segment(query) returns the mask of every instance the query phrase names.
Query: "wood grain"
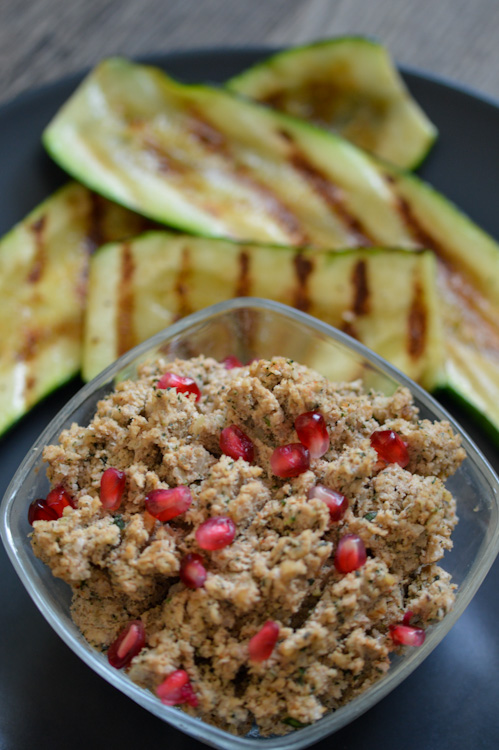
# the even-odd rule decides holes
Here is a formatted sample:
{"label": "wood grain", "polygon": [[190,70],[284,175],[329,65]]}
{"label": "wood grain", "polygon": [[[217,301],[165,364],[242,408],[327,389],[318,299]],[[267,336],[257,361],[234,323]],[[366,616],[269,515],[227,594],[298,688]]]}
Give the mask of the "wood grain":
{"label": "wood grain", "polygon": [[5,101],[26,90],[95,64],[100,58],[113,54],[139,56],[151,53],[212,46],[289,45],[346,33],[360,33],[374,36],[386,43],[395,59],[400,63],[445,76],[499,99],[499,46],[498,42],[499,3],[495,0],[327,0],[151,0],[0,0],[0,101]]}

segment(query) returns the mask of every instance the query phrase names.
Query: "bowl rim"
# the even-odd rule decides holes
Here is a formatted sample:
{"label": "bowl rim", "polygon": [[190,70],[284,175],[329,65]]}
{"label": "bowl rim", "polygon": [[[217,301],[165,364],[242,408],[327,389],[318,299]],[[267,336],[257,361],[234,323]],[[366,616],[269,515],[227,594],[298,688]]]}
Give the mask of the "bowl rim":
{"label": "bowl rim", "polygon": [[[350,336],[304,312],[275,301],[253,297],[240,297],[215,304],[185,317],[154,335],[123,355],[78,391],[55,416],[41,433],[18,468],[6,491],[0,506],[0,534],[9,557],[20,579],[40,612],[72,651],[103,678],[152,713],[197,739],[218,748],[256,748],[264,743],[269,748],[284,748],[294,750],[307,746],[343,727],[373,706],[412,672],[440,642],[467,607],[499,553],[499,480],[489,462],[452,415],[427,392],[397,368]],[[102,654],[91,647],[80,634],[79,638],[68,629],[60,627],[60,616],[35,585],[20,559],[9,523],[10,513],[23,480],[40,458],[44,445],[57,434],[70,415],[90,396],[130,364],[164,342],[180,336],[199,324],[244,308],[263,309],[309,327],[355,352],[401,385],[406,386],[438,420],[447,420],[461,436],[467,456],[490,484],[496,517],[495,529],[487,542],[483,543],[473,564],[474,573],[468,572],[464,582],[460,586],[454,607],[437,626],[429,632],[423,648],[404,656],[403,665],[396,671],[391,670],[363,693],[335,711],[327,714],[315,723],[286,735],[266,738],[234,735],[176,708],[164,706],[153,693],[138,686],[125,674],[110,667]]]}

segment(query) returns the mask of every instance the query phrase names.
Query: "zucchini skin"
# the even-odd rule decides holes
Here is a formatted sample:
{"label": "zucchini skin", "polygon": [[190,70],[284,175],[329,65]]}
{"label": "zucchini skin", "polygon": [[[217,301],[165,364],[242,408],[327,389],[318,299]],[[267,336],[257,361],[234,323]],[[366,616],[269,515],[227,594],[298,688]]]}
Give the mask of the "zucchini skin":
{"label": "zucchini skin", "polygon": [[342,36],[291,48],[272,55],[229,80],[226,85],[229,90],[283,112],[300,117],[341,136],[376,156],[406,169],[416,169],[426,158],[438,135],[437,129],[410,94],[384,46],[372,38],[360,36]]}
{"label": "zucchini skin", "polygon": [[[498,245],[450,202],[412,174],[369,156],[345,141],[306,122],[206,86],[190,86],[177,83],[157,69],[113,59],[100,64],[66,104],[44,133],[44,143],[59,164],[100,192],[162,222],[199,235],[299,246],[309,244],[326,249],[373,245],[432,249],[438,260],[438,278],[445,329],[444,341],[462,343],[472,364],[469,385],[464,394],[455,373],[460,366],[446,342],[446,356],[450,364],[441,382],[458,391],[499,428],[499,253]],[[480,370],[492,368],[498,375],[490,381],[490,393],[481,393]],[[133,182],[122,167],[123,163],[132,164]],[[92,111],[92,102],[100,97],[100,109]]]}

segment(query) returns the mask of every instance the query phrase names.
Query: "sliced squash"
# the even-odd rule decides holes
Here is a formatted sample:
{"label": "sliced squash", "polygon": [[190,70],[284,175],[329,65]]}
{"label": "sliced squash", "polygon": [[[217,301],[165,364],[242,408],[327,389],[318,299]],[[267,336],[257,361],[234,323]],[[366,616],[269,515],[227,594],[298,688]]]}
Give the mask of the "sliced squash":
{"label": "sliced squash", "polygon": [[85,302],[89,254],[101,243],[135,234],[148,226],[143,218],[98,196],[79,184],[70,183],[46,200],[0,240],[0,317],[1,325],[0,348],[0,434],[44,396],[77,373],[80,369],[83,307]]}
{"label": "sliced squash", "polygon": [[[438,381],[442,364],[441,326],[435,279],[435,260],[432,253],[378,248],[323,252],[315,250],[236,243],[157,231],[123,243],[112,243],[101,248],[91,260],[82,375],[88,380],[127,350],[186,314],[241,294],[268,298],[301,308],[330,324],[349,332],[411,376],[429,386]],[[397,288],[404,288],[403,296],[392,293]]]}
{"label": "sliced squash", "polygon": [[[103,194],[153,218],[196,234],[292,245],[312,245],[326,249],[356,246],[387,246],[431,249],[437,254],[439,291],[444,306],[446,358],[445,374],[440,384],[460,393],[499,434],[499,246],[448,201],[416,177],[375,159],[347,142],[308,123],[213,88],[178,84],[159,70],[115,58],[101,63],[76,91],[45,131],[43,142],[62,167]],[[403,288],[392,293],[406,294]]]}
{"label": "sliced squash", "polygon": [[266,59],[228,81],[227,86],[231,91],[244,95],[276,109],[304,119],[342,136],[356,145],[398,166],[410,169],[418,166],[427,154],[437,135],[437,130],[410,94],[384,46],[371,39],[351,37],[341,37],[283,51]]}

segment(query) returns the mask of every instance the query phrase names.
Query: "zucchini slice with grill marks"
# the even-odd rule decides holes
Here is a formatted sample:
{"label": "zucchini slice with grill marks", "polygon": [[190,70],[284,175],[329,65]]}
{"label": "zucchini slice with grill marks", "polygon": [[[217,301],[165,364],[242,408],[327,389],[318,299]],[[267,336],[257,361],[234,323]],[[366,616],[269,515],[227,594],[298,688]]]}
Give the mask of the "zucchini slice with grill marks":
{"label": "zucchini slice with grill marks", "polygon": [[[377,248],[324,251],[246,244],[161,232],[150,232],[136,239],[104,246],[92,257],[85,325],[83,376],[89,379],[127,350],[182,316],[235,296],[248,295],[268,298],[301,308],[330,324],[345,329],[414,378],[429,386],[438,382],[442,360],[441,325],[435,279],[435,259],[432,253]],[[404,290],[403,296],[392,293],[399,288]],[[278,353],[279,341],[273,353]]]}
{"label": "zucchini slice with grill marks", "polygon": [[[416,177],[376,159],[341,138],[300,120],[210,87],[178,84],[159,70],[114,58],[100,64],[59,112],[44,133],[44,144],[59,164],[97,191],[157,220],[197,234],[297,246],[311,245],[325,249],[359,246],[427,247],[435,252],[438,262],[438,281],[445,325],[445,373],[439,385],[450,387],[480,412],[499,439],[499,246],[446,199]],[[394,289],[391,293],[405,295],[404,289]]]}
{"label": "zucchini slice with grill marks", "polygon": [[0,342],[0,434],[44,396],[76,374],[81,366],[82,321],[86,290],[89,254],[102,242],[119,239],[144,230],[148,224],[142,217],[104,199],[78,184],[71,182],[42,203],[0,240],[0,318],[2,322]]}
{"label": "zucchini slice with grill marks", "polygon": [[227,86],[231,91],[244,95],[276,109],[304,119],[342,136],[358,146],[398,166],[410,169],[418,166],[427,154],[437,135],[437,130],[410,94],[383,45],[364,37],[341,37],[279,52],[228,81]]}

